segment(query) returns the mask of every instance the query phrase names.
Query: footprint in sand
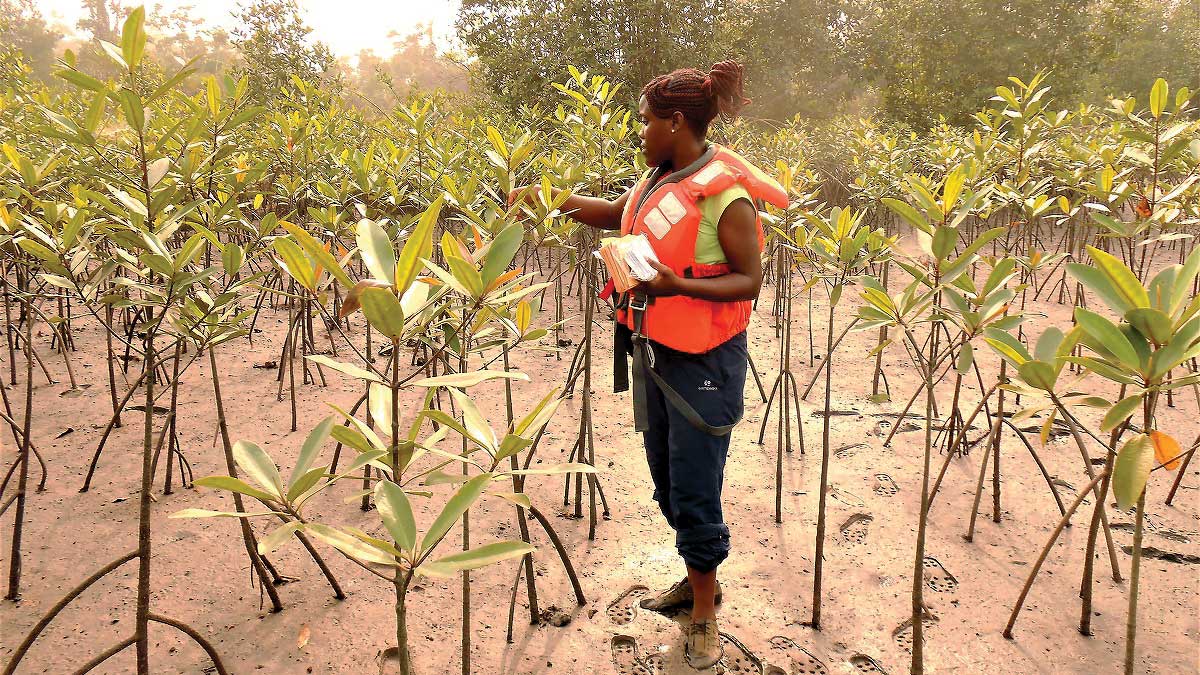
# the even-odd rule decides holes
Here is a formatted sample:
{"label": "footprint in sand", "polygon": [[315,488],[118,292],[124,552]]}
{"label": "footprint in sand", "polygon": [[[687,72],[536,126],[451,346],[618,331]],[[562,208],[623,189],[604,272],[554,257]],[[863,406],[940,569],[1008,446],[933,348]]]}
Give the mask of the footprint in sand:
{"label": "footprint in sand", "polygon": [[[1161,560],[1177,564],[1188,564],[1195,565],[1200,564],[1200,556],[1163,550],[1152,546],[1147,546],[1142,549],[1143,557]],[[1122,549],[1125,553],[1132,555],[1133,551],[1133,546],[1123,546]]]}
{"label": "footprint in sand", "polygon": [[763,671],[763,662],[749,650],[742,642],[732,635],[722,632],[720,636],[723,644],[724,654],[712,671],[717,675],[760,675]]}
{"label": "footprint in sand", "polygon": [[829,495],[834,499],[842,503],[855,508],[861,508],[866,504],[856,496],[844,490],[831,486],[829,489]]}
{"label": "footprint in sand", "polygon": [[642,660],[646,667],[650,675],[664,675],[667,673],[665,657],[660,653],[656,653],[642,657]]}
{"label": "footprint in sand", "polygon": [[840,530],[842,538],[845,542],[853,544],[861,544],[865,543],[869,532],[869,525],[873,520],[873,516],[865,513],[856,513],[848,518],[841,526]]}
{"label": "footprint in sand", "polygon": [[927,586],[934,591],[939,592],[952,592],[956,590],[958,586],[958,581],[937,559],[931,556],[925,556],[923,563],[923,578]]}
{"label": "footprint in sand", "polygon": [[825,664],[813,654],[790,638],[783,636],[774,636],[770,641],[772,656],[771,660],[777,664],[782,663],[788,664],[788,669],[779,668],[778,672],[784,675],[827,675],[828,670]]}
{"label": "footprint in sand", "polygon": [[887,675],[887,671],[873,658],[865,654],[860,654],[853,655],[849,660],[850,664],[860,673],[869,674]]}
{"label": "footprint in sand", "polygon": [[877,494],[885,496],[894,496],[899,492],[899,488],[893,479],[887,473],[879,473],[875,475],[876,482],[873,491]]}
{"label": "footprint in sand", "polygon": [[[897,627],[892,633],[894,641],[906,652],[911,654],[913,645],[913,623],[911,617]],[[939,621],[938,617],[927,609],[922,619],[922,624],[925,629],[931,628]],[[927,633],[922,635],[927,640]]]}
{"label": "footprint in sand", "polygon": [[621,626],[629,624],[635,618],[639,599],[650,591],[647,586],[641,585],[633,585],[627,589],[607,606],[606,613],[610,621],[615,625]]}
{"label": "footprint in sand", "polygon": [[839,459],[848,459],[854,456],[857,448],[865,447],[865,443],[855,443],[853,444],[848,444],[840,447],[833,452],[834,456]]}
{"label": "footprint in sand", "polygon": [[1161,528],[1156,534],[1161,537],[1180,543],[1190,543],[1189,537],[1184,534],[1174,530],[1166,528]]}
{"label": "footprint in sand", "polygon": [[611,648],[612,660],[616,670],[616,675],[653,675],[652,671],[640,657],[636,639],[627,635],[616,635],[611,640]]}

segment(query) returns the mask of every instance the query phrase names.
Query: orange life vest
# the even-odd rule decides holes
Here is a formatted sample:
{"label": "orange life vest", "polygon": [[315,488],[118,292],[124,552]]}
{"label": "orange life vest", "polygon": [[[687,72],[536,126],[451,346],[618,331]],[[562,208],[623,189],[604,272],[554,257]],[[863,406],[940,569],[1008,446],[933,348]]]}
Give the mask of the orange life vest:
{"label": "orange life vest", "polygon": [[[754,200],[762,200],[781,208],[788,206],[788,194],[777,182],[731,150],[712,143],[709,148],[696,162],[657,181],[657,171],[649,172],[637,183],[630,194],[622,216],[621,235],[644,233],[662,264],[670,268],[679,276],[697,278],[721,276],[730,272],[729,264],[699,264],[694,257],[701,216],[696,202],[738,184],[742,185]],[[752,301],[719,302],[677,295],[649,298],[642,320],[641,331],[649,339],[676,350],[689,353],[704,353],[720,345],[748,327]],[[633,313],[621,302],[616,319],[634,330]],[[761,218],[756,216],[760,252],[764,242]]]}

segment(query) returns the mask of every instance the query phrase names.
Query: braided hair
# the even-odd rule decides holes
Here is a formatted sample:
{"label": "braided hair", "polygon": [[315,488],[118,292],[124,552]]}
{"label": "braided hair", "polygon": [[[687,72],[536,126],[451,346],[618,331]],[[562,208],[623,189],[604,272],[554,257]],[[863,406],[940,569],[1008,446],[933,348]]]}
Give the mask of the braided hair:
{"label": "braided hair", "polygon": [[678,110],[702,139],[710,124],[720,114],[726,121],[734,118],[743,106],[751,102],[743,96],[743,66],[735,61],[727,60],[714,65],[707,74],[693,68],[678,69],[670,73],[656,77],[644,86],[641,93],[646,99],[650,110],[655,116],[663,118],[669,117]]}

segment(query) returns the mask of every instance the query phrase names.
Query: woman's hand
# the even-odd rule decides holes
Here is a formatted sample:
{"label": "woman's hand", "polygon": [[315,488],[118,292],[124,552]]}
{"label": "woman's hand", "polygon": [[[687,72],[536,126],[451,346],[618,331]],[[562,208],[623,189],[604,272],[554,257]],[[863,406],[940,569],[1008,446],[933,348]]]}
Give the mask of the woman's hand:
{"label": "woman's hand", "polygon": [[636,288],[652,297],[676,295],[679,293],[679,282],[680,278],[672,269],[653,260],[647,260],[648,264],[659,273],[653,280],[640,282]]}
{"label": "woman's hand", "polygon": [[680,277],[669,268],[653,261],[647,262],[660,273],[654,281],[640,283],[638,288],[650,296],[678,295],[717,302],[730,302],[752,300],[758,296],[762,280],[762,271],[755,210],[750,200],[738,199],[726,209],[718,224],[718,236],[730,269],[729,273],[714,277],[700,278]]}
{"label": "woman's hand", "polygon": [[509,193],[507,201],[510,208],[520,202],[524,204],[535,204],[541,193],[541,188],[540,184],[531,184],[516,188]]}

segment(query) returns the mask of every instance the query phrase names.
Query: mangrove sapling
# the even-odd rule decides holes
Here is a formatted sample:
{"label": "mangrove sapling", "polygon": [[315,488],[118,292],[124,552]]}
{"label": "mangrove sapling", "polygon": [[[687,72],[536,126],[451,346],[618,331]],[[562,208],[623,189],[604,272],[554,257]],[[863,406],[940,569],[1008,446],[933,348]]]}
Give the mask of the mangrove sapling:
{"label": "mangrove sapling", "polygon": [[[908,176],[909,196],[921,206],[921,211],[903,201],[889,198],[882,201],[893,211],[916,228],[916,236],[924,257],[910,262],[896,261],[913,279],[901,293],[892,298],[876,281],[864,283],[862,295],[867,304],[859,308],[860,329],[864,330],[884,325],[895,326],[901,331],[909,354],[922,376],[925,398],[922,486],[912,581],[912,616],[913,642],[911,674],[920,675],[924,672],[922,620],[926,612],[923,600],[923,568],[929,503],[931,456],[933,445],[933,426],[936,415],[936,374],[959,345],[940,345],[940,324],[948,319],[949,303],[944,301],[948,289],[952,289],[978,259],[980,250],[1004,233],[1006,228],[994,228],[980,233],[956,254],[960,225],[978,209],[990,190],[988,186],[977,190],[966,188],[967,168],[960,166],[948,172],[941,182],[940,195],[935,196],[925,178]],[[923,346],[913,333],[918,324],[929,324],[930,333]]]}
{"label": "mangrove sapling", "polygon": [[[576,167],[587,167],[580,175],[566,175],[572,188],[585,190],[592,194],[615,197],[614,188],[636,175],[633,159],[631,111],[618,104],[621,85],[612,86],[603,76],[593,76],[570,67],[570,81],[553,85],[564,97],[564,104],[555,110],[553,119],[560,125],[562,145],[570,150]],[[583,256],[582,264],[571,264],[579,284],[578,297],[584,316],[584,328],[578,365],[582,373],[584,395],[578,431],[569,459],[588,464],[595,463],[595,443],[592,413],[592,353],[598,289],[602,287],[599,260],[591,253],[597,246],[596,232],[590,227],[577,227],[574,234],[575,246],[567,251],[568,256]],[[603,508],[602,517],[607,520],[612,515],[597,476],[575,474],[573,516],[582,518],[582,481],[587,480],[589,499],[589,540],[595,539],[599,507]],[[541,192],[545,201],[553,194],[548,176],[543,175]],[[573,391],[574,363],[567,377],[567,392]],[[532,151],[532,146],[523,146],[519,140],[513,154],[521,147],[527,156]],[[564,501],[569,502],[571,496],[568,484]],[[491,138],[492,144],[497,146],[499,139]]]}
{"label": "mangrove sapling", "polygon": [[[162,181],[171,159],[156,155],[162,148],[148,144],[147,134],[154,129],[147,122],[145,106],[155,101],[155,95],[144,98],[135,91],[145,90],[140,64],[145,48],[144,9],[133,9],[123,27],[120,50],[111,50],[110,55],[121,67],[125,84],[118,95],[106,85],[70,67],[58,73],[74,84],[96,90],[101,101],[109,92],[120,98],[128,132],[115,135],[112,147],[100,147],[96,138],[87,129],[64,117],[51,117],[59,128],[57,135],[80,147],[89,147],[98,154],[129,151],[138,175],[131,180],[119,170],[103,178],[137,191],[141,200],[121,191],[120,206],[112,203],[97,204],[113,222],[130,236],[121,241],[142,254],[128,258],[144,262],[127,281],[128,295],[145,309],[145,320],[139,325],[143,349],[144,409],[138,516],[138,547],[135,555],[125,556],[85,582],[87,586],[131,559],[138,559],[134,634],[96,656],[79,671],[85,673],[128,646],[136,646],[136,667],[139,675],[149,675],[149,623],[153,621],[175,627],[200,645],[210,655],[219,673],[225,670],[210,644],[184,623],[150,612],[152,450],[155,368],[158,360],[155,342],[173,308],[179,306],[193,285],[207,275],[193,273],[190,266],[205,241],[197,235],[173,252],[156,232],[160,217],[170,222],[186,213],[165,214],[161,208],[173,197],[171,183]],[[33,644],[42,628],[79,593],[77,588],[45,617],[23,643],[24,649]],[[17,650],[4,672],[13,673],[26,652]],[[61,250],[71,249],[75,243],[64,236],[62,241],[52,241]],[[48,249],[40,256],[43,260],[57,260],[57,253]],[[175,76],[176,83],[191,72],[186,65]],[[64,276],[73,276],[72,270],[63,268]]]}
{"label": "mangrove sapling", "polygon": [[[806,213],[808,227],[800,225],[795,228],[793,241],[798,248],[798,255],[814,265],[814,278],[822,282],[828,294],[828,319],[826,329],[826,347],[824,361],[825,389],[822,437],[822,456],[814,560],[813,604],[810,624],[815,629],[820,630],[823,564],[829,465],[832,406],[832,375],[835,344],[834,338],[836,309],[846,286],[850,285],[873,264],[889,257],[892,243],[881,229],[874,230],[862,223],[864,212],[834,207],[826,214]],[[848,332],[856,319],[845,328]]]}
{"label": "mangrove sapling", "polygon": [[[428,405],[434,387],[447,387],[464,414],[465,425],[440,411],[427,408],[415,417],[406,434],[399,433],[397,398],[385,394],[400,391],[396,357],[390,361],[392,374],[386,386],[377,385],[380,395],[376,410],[391,410],[387,424],[398,440],[388,445],[362,422],[350,417],[354,429],[340,434],[329,418],[311,434],[286,484],[268,455],[252,443],[238,442],[233,449],[239,467],[254,483],[222,476],[197,479],[197,485],[238,492],[254,497],[271,509],[266,514],[185,510],[172,517],[229,517],[282,516],[287,522],[259,542],[260,553],[269,553],[297,532],[308,533],[337,549],[367,570],[392,584],[396,591],[397,645],[402,674],[412,673],[408,651],[407,594],[414,574],[444,577],[531,552],[533,547],[522,541],[510,541],[487,544],[435,560],[430,557],[446,535],[481,495],[492,494],[525,507],[539,517],[523,493],[488,493],[489,483],[510,479],[514,471],[497,471],[499,465],[528,444],[550,419],[559,400],[546,397],[500,442],[460,386],[475,384],[505,375],[497,371],[458,373],[419,380],[414,384],[431,389],[424,399]],[[306,520],[303,512],[310,498],[353,474],[365,463],[387,461],[376,468],[382,472],[372,491],[382,524],[393,540],[389,543],[355,528],[337,528]],[[429,494],[407,486],[422,478],[431,486],[440,469],[417,471],[413,465],[423,457],[442,458],[436,466],[445,466],[445,460],[477,467],[483,471],[470,477],[444,505],[419,544],[408,494]],[[341,474],[329,474],[326,467],[316,465],[322,440],[331,430],[361,453]],[[471,442],[471,452],[464,456],[445,453],[435,446],[452,429]],[[516,470],[516,475],[595,470],[587,465],[564,465],[535,470]],[[435,420],[443,427],[424,441],[417,441],[423,419]],[[364,292],[364,306],[374,306],[373,293],[388,292],[381,289]],[[488,453],[487,463],[480,465],[471,458],[480,449]],[[390,576],[378,568],[393,568]],[[380,317],[368,309],[370,318]]]}
{"label": "mangrove sapling", "polygon": [[[972,423],[981,410],[992,418],[989,402],[995,392],[1002,390],[1003,372],[995,384],[985,390],[982,375],[975,360],[973,343],[989,329],[1011,327],[1022,322],[1022,314],[1008,311],[1009,304],[1016,292],[1006,286],[1013,277],[1016,263],[1012,258],[1004,258],[994,262],[988,276],[982,285],[977,285],[971,275],[962,275],[944,290],[943,298],[947,301],[944,309],[946,321],[941,325],[952,324],[959,329],[959,335],[952,339],[948,330],[941,331],[949,343],[959,344],[957,348],[946,353],[953,356],[955,375],[953,395],[949,419],[940,433],[945,433],[946,443],[944,449],[946,457],[930,492],[930,508],[952,458],[966,454],[968,448],[966,437]],[[973,370],[983,396],[969,418],[964,421],[959,406],[964,377]],[[986,438],[990,442],[998,433],[1004,415],[998,412]],[[982,486],[982,481],[977,486],[968,541],[973,537],[974,516],[977,512]],[[988,464],[990,447],[981,464]]]}
{"label": "mangrove sapling", "polygon": [[[1020,610],[1042,565],[1062,530],[1068,525],[1075,511],[1090,492],[1097,501],[1096,515],[1104,522],[1106,534],[1109,538],[1110,564],[1113,568],[1115,580],[1119,581],[1119,568],[1103,514],[1103,495],[1096,486],[1108,481],[1107,466],[1098,476],[1091,468],[1091,463],[1079,431],[1080,425],[1071,408],[1079,407],[1107,408],[1112,405],[1102,398],[1079,393],[1076,388],[1082,376],[1063,383],[1061,377],[1071,355],[1082,336],[1082,330],[1077,327],[1066,335],[1053,326],[1045,330],[1036,345],[1033,355],[1013,336],[997,328],[990,328],[985,339],[1014,369],[1022,384],[1012,383],[1003,386],[1027,400],[1028,405],[1015,413],[1014,419],[1021,420],[1044,414],[1046,418],[1041,427],[1041,438],[1044,445],[1058,416],[1063,416],[1088,468],[1089,484],[1063,513],[1059,524],[1052,533],[1030,573],[1012,612],[1004,634],[1009,638]],[[1089,540],[1094,546],[1094,529]],[[1084,575],[1090,577],[1090,565]]]}
{"label": "mangrove sapling", "polygon": [[[1101,486],[1095,496],[1098,502],[1088,540],[1088,559],[1095,544],[1096,519],[1103,523],[1105,489],[1110,483],[1119,509],[1136,505],[1124,667],[1127,675],[1134,673],[1141,535],[1146,483],[1154,469],[1178,469],[1179,445],[1173,438],[1155,428],[1155,411],[1161,392],[1180,383],[1166,380],[1169,371],[1200,352],[1200,300],[1189,298],[1189,289],[1200,270],[1200,251],[1193,252],[1182,265],[1173,265],[1161,271],[1147,286],[1142,285],[1129,267],[1110,254],[1088,246],[1094,265],[1069,264],[1068,272],[1123,319],[1119,325],[1080,306],[1075,309],[1076,326],[1070,340],[1051,341],[1056,361],[1052,365],[1045,360],[1050,350],[1039,343],[1038,360],[1027,360],[1020,366],[1022,379],[1032,387],[1050,392],[1057,412],[1065,416],[1082,451],[1081,429],[1106,448],[1105,470],[1093,479],[1064,519],[1064,523],[1084,495]],[[1085,427],[1052,391],[1063,361],[1072,361],[1099,375],[1122,385],[1125,397],[1108,407],[1099,429],[1111,432],[1114,443],[1130,417],[1142,412],[1141,430],[1115,451]],[[1061,524],[1049,540],[1011,615],[1005,636],[1011,638],[1016,617],[1041,564],[1061,529]],[[1084,572],[1083,605],[1090,610],[1090,566]],[[1076,339],[1089,350],[1091,356],[1071,356]],[[1081,620],[1080,631],[1090,632],[1090,620]],[[1200,373],[1183,378],[1184,383],[1200,380]]]}
{"label": "mangrove sapling", "polygon": [[[929,480],[932,444],[932,431],[935,393],[933,375],[938,356],[938,343],[936,326],[933,326],[929,350],[925,365],[921,372],[925,383],[925,402],[924,446],[922,472],[922,489],[918,522],[917,541],[912,586],[913,657],[910,672],[914,675],[921,675],[924,671],[923,649],[924,649],[923,621],[926,610],[923,599],[923,566],[925,554],[925,539],[928,514],[929,492]],[[915,347],[915,341],[907,325],[904,329],[906,339]],[[935,291],[933,303],[936,312],[937,296]]]}
{"label": "mangrove sapling", "polygon": [[[264,561],[257,549],[257,540],[246,518],[238,518],[244,546],[254,574],[269,598],[272,612],[280,612],[283,607],[273,579],[269,579]],[[216,346],[212,344],[209,348],[209,361],[218,429],[225,457],[226,469],[231,477],[237,478],[237,471],[232,449],[220,386],[219,368],[216,356]],[[234,492],[233,497],[236,513],[246,513],[240,493]]]}
{"label": "mangrove sapling", "polygon": [[[759,445],[763,444],[775,397],[779,396],[776,442],[775,487],[776,523],[782,523],[783,465],[784,452],[792,453],[792,414],[796,415],[796,431],[801,453],[805,452],[803,418],[800,414],[798,387],[791,369],[791,352],[795,286],[794,279],[798,260],[804,260],[803,250],[791,239],[790,232],[808,208],[816,204],[816,180],[811,171],[801,171],[799,165],[790,165],[782,160],[777,160],[775,178],[789,193],[789,205],[780,212],[769,211],[761,215],[765,224],[770,224],[765,233],[768,240],[767,250],[773,265],[763,265],[767,271],[774,270],[775,295],[772,308],[776,337],[780,339],[778,373],[769,395],[763,396],[766,406],[758,440]],[[812,363],[811,289],[819,280],[817,276],[807,280],[801,272],[804,283],[799,291],[809,296],[809,313],[810,367]],[[756,370],[752,370],[761,395],[763,390]]]}
{"label": "mangrove sapling", "polygon": [[1173,265],[1163,269],[1146,285],[1141,284],[1132,270],[1110,254],[1088,246],[1093,266],[1071,263],[1067,269],[1085,288],[1105,302],[1121,319],[1119,326],[1099,314],[1077,307],[1074,315],[1081,331],[1080,340],[1093,355],[1069,358],[1107,379],[1128,386],[1126,397],[1113,405],[1104,422],[1113,428],[1141,410],[1142,418],[1141,430],[1122,445],[1113,462],[1111,485],[1120,510],[1136,504],[1124,668],[1126,675],[1134,673],[1141,548],[1146,486],[1157,460],[1161,468],[1178,469],[1179,442],[1157,428],[1155,412],[1161,392],[1200,381],[1200,372],[1168,382],[1169,371],[1200,354],[1200,298],[1189,293],[1200,271],[1200,249],[1193,251],[1182,265]]}
{"label": "mangrove sapling", "polygon": [[25,321],[26,385],[24,415],[19,454],[16,461],[19,466],[15,497],[14,522],[10,550],[10,560],[7,591],[5,598],[12,601],[18,600],[21,574],[21,545],[29,468],[31,441],[31,430],[33,415],[33,360],[32,335],[33,315],[28,314]]}
{"label": "mangrove sapling", "polygon": [[[527,553],[522,559],[518,567],[517,577],[514,581],[511,599],[506,637],[510,644],[513,640],[513,624],[517,592],[522,573],[525,577],[528,604],[531,626],[539,621],[538,601],[532,555]],[[512,379],[505,378],[503,382],[505,393],[505,409],[508,434],[515,430],[512,391]],[[520,539],[526,544],[530,543],[528,524],[525,511],[520,505],[515,505]],[[518,311],[518,330],[527,330],[531,310],[526,306]],[[502,347],[504,372],[511,372],[508,345]],[[513,475],[513,493],[523,492],[520,476]],[[509,457],[511,469],[519,469],[518,457],[514,454]]]}
{"label": "mangrove sapling", "polygon": [[[582,353],[581,367],[584,393],[577,438],[568,458],[568,462],[575,461],[595,465],[595,445],[592,412],[592,355],[594,312],[598,300],[593,292],[599,264],[594,256],[588,255],[584,265],[585,289],[580,292],[587,296],[584,312],[584,334],[580,346]],[[597,497],[603,494],[594,474],[588,474],[589,508],[589,540],[595,540],[597,521]],[[575,494],[574,517],[582,519],[582,475],[576,474],[575,479]],[[603,507],[603,516],[607,521],[611,516],[605,499]],[[584,250],[591,250],[592,242],[584,241]],[[565,498],[564,506],[569,505]]]}
{"label": "mangrove sapling", "polygon": [[[226,462],[226,468],[231,477],[237,478],[237,470],[220,388],[219,366],[216,357],[216,346],[240,336],[243,332],[236,326],[247,317],[244,313],[237,313],[237,304],[231,302],[229,307],[221,311],[210,311],[188,326],[190,335],[203,338],[197,349],[207,349],[214,392],[218,430]],[[282,578],[268,560],[258,552],[256,538],[247,520],[241,519],[243,541],[253,569],[272,601],[272,611],[278,611],[283,608],[273,587],[282,582]],[[326,579],[337,599],[344,599],[345,595],[336,579],[321,557],[303,533],[296,533],[297,537]],[[240,493],[233,493],[236,512],[245,513]],[[309,445],[322,442],[325,436],[307,439],[304,452],[316,452],[308,449]],[[184,319],[191,318],[184,312]]]}
{"label": "mangrove sapling", "polygon": [[[468,396],[460,390],[490,379],[526,376],[505,371],[469,371],[468,356],[499,345],[501,359],[514,343],[489,335],[488,321],[495,321],[519,343],[539,339],[545,330],[530,331],[531,305],[522,299],[550,284],[521,285],[529,278],[518,270],[506,271],[522,242],[522,230],[511,224],[484,246],[479,238],[474,253],[447,231],[443,234],[440,249],[449,271],[431,262],[432,234],[442,208],[441,198],[422,214],[397,257],[390,237],[378,223],[364,219],[358,226],[359,250],[372,276],[351,287],[340,310],[345,316],[361,307],[370,325],[391,342],[390,358],[384,372],[378,372],[364,359],[362,368],[311,355],[309,359],[367,382],[369,415],[391,440],[385,443],[370,425],[343,413],[351,426],[331,426],[333,438],[363,454],[321,486],[328,485],[370,464],[376,469],[372,493],[383,516],[379,486],[390,482],[402,489],[420,479],[429,486],[475,480],[468,469],[476,465],[472,457],[483,448],[493,460],[480,468],[490,475],[516,481],[515,476],[530,473],[591,472],[586,464],[534,470],[510,468],[506,474],[496,473],[498,465],[531,445],[558,403],[550,395],[500,443]],[[280,238],[274,244],[289,275],[310,293],[320,286],[320,269],[326,269],[344,286],[350,280],[310,234],[289,224],[285,226],[294,241]],[[390,581],[397,590],[398,626],[404,626],[406,592],[421,563],[411,554],[397,561],[395,552],[404,548],[398,540],[379,549],[392,555]],[[424,410],[413,422],[406,439],[399,431],[399,392],[402,386],[429,387]],[[412,375],[400,373],[401,345],[411,340],[426,344],[428,356]],[[554,542],[582,602],[577,580],[552,529],[521,494],[514,493],[516,503],[536,518]],[[309,531],[298,504],[281,509],[279,498],[265,503],[290,526]],[[463,437],[463,451],[456,455],[437,450],[435,443],[453,429]],[[463,663],[469,668],[470,628],[469,586],[464,589]],[[451,352],[457,355],[457,371],[414,380],[416,376],[449,359]],[[464,523],[465,557],[474,555],[466,526],[470,504],[466,504],[445,526]],[[422,420],[428,417],[438,427],[431,441],[416,443]],[[448,391],[455,416],[430,407],[439,392]],[[366,556],[333,544],[365,568],[379,562],[377,553]],[[407,629],[397,636],[402,667],[411,666],[406,651]],[[523,546],[496,560],[525,555],[533,549],[523,541],[506,543]],[[414,462],[423,457],[441,458],[429,469],[416,471]],[[435,276],[413,285],[421,266],[428,267]],[[442,470],[456,462],[464,468],[460,478]],[[318,527],[312,533],[330,543],[330,535]],[[203,478],[200,485],[228,485]],[[454,571],[466,574],[471,566],[459,566]],[[309,462],[302,470],[316,473]],[[321,481],[319,472],[310,480]],[[431,283],[437,290],[427,293]]]}
{"label": "mangrove sapling", "polygon": [[[222,262],[227,273],[225,289],[211,289],[206,296],[217,300],[210,302],[188,303],[181,310],[176,323],[192,339],[196,341],[197,353],[207,350],[212,382],[217,425],[227,469],[231,477],[238,478],[220,385],[220,369],[216,355],[217,347],[248,332],[241,327],[249,313],[240,309],[239,295],[263,274],[257,273],[242,278],[237,274],[243,263],[244,249],[228,250],[237,245],[229,244],[222,254]],[[272,611],[281,611],[282,605],[275,587],[283,579],[266,558],[258,553],[256,538],[246,519],[239,519],[243,542],[254,573],[271,601]],[[296,534],[326,578],[338,599],[345,598],[342,590],[320,556],[301,533]],[[233,493],[235,512],[245,512],[241,493]]]}
{"label": "mangrove sapling", "polygon": [[[801,453],[804,453],[803,419],[801,415],[795,379],[791,369],[792,317],[794,284],[793,280],[794,258],[792,253],[785,253],[782,245],[777,247],[783,269],[777,281],[781,312],[778,325],[783,332],[779,345],[779,371],[766,401],[766,408],[760,429],[758,444],[763,446],[767,425],[778,394],[778,411],[776,435],[775,490],[775,523],[782,523],[783,472],[784,452],[792,453],[792,415],[795,410],[796,427]],[[814,276],[810,283],[816,283],[819,279]]]}
{"label": "mangrove sapling", "polygon": [[[1009,225],[1001,244],[1005,255],[1012,257],[1017,249],[1031,253],[1027,256],[1014,258],[1023,263],[1020,293],[1021,301],[1020,310],[1024,310],[1029,288],[1036,283],[1035,276],[1039,254],[1035,250],[1038,228],[1054,206],[1049,180],[1037,176],[1044,171],[1037,150],[1046,144],[1050,135],[1063,118],[1049,115],[1047,94],[1050,89],[1045,83],[1047,71],[1038,71],[1027,83],[1016,77],[1008,77],[1011,86],[998,86],[992,101],[999,103],[994,109],[979,115],[989,146],[995,149],[997,166],[994,186],[995,210]],[[992,521],[1001,523],[1001,451],[1002,425],[993,425],[986,450],[991,454]],[[1002,387],[997,394],[995,416],[1004,417],[1007,404],[1007,391]],[[999,381],[1009,381],[1008,362],[1001,362]],[[973,533],[978,507],[974,507],[969,530]]]}

